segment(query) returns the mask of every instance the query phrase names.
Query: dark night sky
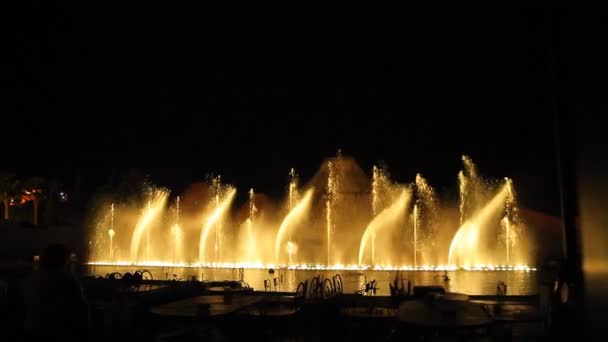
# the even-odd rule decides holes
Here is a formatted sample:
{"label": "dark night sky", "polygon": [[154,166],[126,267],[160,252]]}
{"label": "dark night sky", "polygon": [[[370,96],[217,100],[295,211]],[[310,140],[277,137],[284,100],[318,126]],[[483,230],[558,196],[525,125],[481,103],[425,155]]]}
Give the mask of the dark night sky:
{"label": "dark night sky", "polygon": [[[319,17],[296,13],[277,15],[271,10],[239,14],[220,12],[196,5],[168,8],[61,7],[45,4],[25,6],[9,25],[12,36],[5,63],[2,90],[8,100],[3,111],[3,133],[11,142],[3,147],[0,169],[26,175],[57,177],[70,185],[78,168],[89,190],[103,183],[114,168],[119,174],[132,167],[149,173],[153,181],[177,190],[211,172],[219,173],[242,189],[252,187],[278,196],[283,189],[289,167],[296,167],[304,179],[311,177],[325,157],[335,155],[338,148],[355,158],[367,172],[375,162],[385,161],[395,179],[410,182],[421,171],[437,188],[455,188],[461,153],[471,155],[484,175],[495,177],[512,176],[526,205],[557,214],[558,193],[555,166],[548,46],[549,31],[557,41],[557,75],[573,79],[567,47],[577,35],[596,24],[580,16],[551,31],[549,14],[542,11],[493,12],[482,15],[455,13],[381,13],[366,16],[326,15]],[[577,27],[576,32],[562,33],[563,28]]]}

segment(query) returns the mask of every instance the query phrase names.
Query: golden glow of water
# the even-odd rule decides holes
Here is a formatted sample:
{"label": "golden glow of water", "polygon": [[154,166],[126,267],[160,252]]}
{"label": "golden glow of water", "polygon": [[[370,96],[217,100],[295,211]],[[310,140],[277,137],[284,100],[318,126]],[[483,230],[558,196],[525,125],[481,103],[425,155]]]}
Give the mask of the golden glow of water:
{"label": "golden glow of water", "polygon": [[280,255],[281,257],[281,251],[283,244],[284,235],[294,228],[298,224],[308,215],[311,206],[314,189],[312,188],[307,190],[302,198],[287,215],[283,220],[277,232],[275,240],[274,251],[274,259],[277,264],[281,262]]}
{"label": "golden glow of water", "polygon": [[[155,219],[151,219],[149,223],[149,227],[146,230],[146,258],[147,260],[151,260],[151,235],[152,225]],[[148,210],[152,209],[151,208],[151,202],[152,201],[148,200]]]}
{"label": "golden glow of water", "polygon": [[293,263],[293,256],[296,252],[297,246],[294,242],[290,241],[287,242],[288,260],[288,265],[292,265]]}
{"label": "golden glow of water", "polygon": [[[372,216],[374,217],[378,214],[379,208],[380,176],[380,172],[377,166],[374,164],[372,171]],[[375,264],[375,228],[372,228],[371,235],[371,265]]]}
{"label": "golden glow of water", "polygon": [[[236,188],[230,188],[222,200],[218,202],[219,204],[214,210],[209,217],[205,218],[204,224],[203,228],[201,232],[199,244],[199,263],[204,265],[206,261],[206,248],[208,236],[211,230],[215,228],[216,230],[220,228],[219,223],[225,214],[229,207],[236,194]],[[215,245],[216,249],[216,257],[217,255],[217,248],[220,243],[216,241]],[[217,237],[217,231],[216,234]]]}
{"label": "golden glow of water", "polygon": [[172,234],[173,238],[173,255],[172,259],[174,264],[179,264],[183,262],[183,233],[181,228],[179,224],[175,224],[171,229]]}
{"label": "golden glow of water", "polygon": [[[385,169],[378,166],[374,165],[372,169],[372,219],[378,215],[386,207],[389,197],[390,187],[391,183]],[[376,265],[376,233],[375,228],[372,228],[371,235],[371,264]]]}
{"label": "golden glow of water", "polygon": [[509,264],[511,259],[511,247],[514,242],[514,235],[512,231],[512,217],[514,213],[516,200],[515,198],[515,194],[513,190],[513,184],[511,179],[507,177],[504,178],[508,193],[507,194],[506,206],[505,215],[501,223],[503,225],[505,232],[505,243],[506,263]]}
{"label": "golden glow of water", "polygon": [[110,230],[114,231],[114,203],[112,203],[111,206],[111,221]]}
{"label": "golden glow of water", "polygon": [[[375,266],[367,265],[360,265],[348,264],[350,265],[337,264],[328,266],[321,264],[296,264],[284,266],[274,264],[252,263],[231,263],[227,262],[215,263],[194,263],[190,264],[186,263],[173,263],[159,260],[157,261],[149,261],[137,263],[138,266],[161,267],[183,267],[196,268],[205,267],[221,269],[235,269],[239,268],[252,269],[273,269],[282,268],[292,270],[368,270],[391,271],[453,271],[461,269],[468,271],[522,271],[526,272],[537,271],[537,268],[521,264],[515,265],[481,264],[477,264],[461,267],[454,265],[422,265],[418,266],[410,265],[379,265]],[[129,266],[134,264],[129,261],[118,261],[114,262],[106,261],[95,261],[87,263],[89,265],[112,266]]]}
{"label": "golden glow of water", "polygon": [[289,210],[293,209],[299,199],[298,186],[298,180],[296,172],[294,168],[291,168],[289,175],[290,183],[289,181],[288,200],[288,210]]}
{"label": "golden glow of water", "polygon": [[411,198],[411,191],[408,189],[403,189],[398,200],[394,202],[391,206],[385,209],[372,220],[367,227],[361,239],[359,248],[358,261],[359,265],[363,265],[363,260],[368,242],[371,238],[371,232],[375,231],[378,233],[384,229],[389,228],[394,226],[394,222],[404,215]]}
{"label": "golden glow of water", "polygon": [[112,229],[111,228],[108,232],[110,241],[109,246],[109,255],[111,261],[113,258],[113,240],[115,233],[116,232]]}
{"label": "golden glow of water", "polygon": [[248,260],[252,260],[255,256],[256,242],[254,229],[254,225],[255,217],[257,210],[254,200],[255,196],[253,187],[249,192],[249,216],[247,220],[248,245],[248,253],[249,257]]}
{"label": "golden glow of water", "polygon": [[434,189],[420,173],[417,173],[415,179],[416,198],[413,218],[414,224],[414,235],[415,263],[416,265],[421,262],[426,263],[431,260],[437,263],[437,253],[435,252],[437,245],[439,210],[439,201]]}
{"label": "golden glow of water", "polygon": [[449,251],[448,263],[452,264],[456,263],[465,267],[469,267],[474,264],[477,260],[483,260],[488,259],[480,245],[480,235],[482,230],[491,224],[492,219],[503,210],[508,193],[508,187],[504,185],[497,195],[476,215],[472,219],[468,220],[460,227],[452,240]]}
{"label": "golden glow of water", "polygon": [[180,198],[178,195],[176,198],[176,207],[175,209],[176,213],[175,224],[178,225],[179,225],[179,221],[180,207]]}
{"label": "golden glow of water", "polygon": [[147,207],[141,215],[134,229],[131,241],[130,252],[130,259],[134,262],[140,261],[139,251],[140,243],[144,233],[148,234],[154,219],[161,213],[165,206],[169,194],[167,190],[163,189],[153,189],[150,193]]}
{"label": "golden glow of water", "polygon": [[467,188],[467,179],[463,171],[458,172],[459,191],[460,199],[459,205],[460,213],[460,225],[464,225],[463,224],[465,220],[465,208]]}
{"label": "golden glow of water", "polygon": [[414,222],[413,227],[413,252],[414,266],[418,265],[417,264],[417,235],[419,219],[418,214],[419,216],[418,206],[414,204],[413,215]]}
{"label": "golden glow of water", "polygon": [[[518,218],[513,182],[507,177],[503,186],[497,189],[496,183],[482,180],[469,157],[463,157],[464,169],[459,175],[461,193],[460,216],[462,223],[455,234],[450,233],[458,225],[457,212],[448,206],[440,209],[433,190],[420,174],[416,175],[415,184],[408,189],[408,201],[403,203],[403,186],[390,181],[383,168],[373,167],[371,178],[336,159],[324,163],[319,177],[307,185],[308,190],[300,197],[295,170],[291,168],[287,203],[264,202],[263,212],[258,212],[258,194],[250,189],[247,211],[231,216],[230,209],[237,189],[222,185],[219,176],[210,180],[211,196],[197,198],[189,196],[184,208],[200,209],[180,211],[180,198],[176,197],[174,214],[166,209],[167,190],[148,191],[142,202],[125,202],[115,211],[114,203],[99,210],[90,242],[92,259],[101,264],[158,265],[193,267],[231,267],[348,270],[441,270],[445,269],[490,270],[527,270],[531,247],[526,235],[526,223]],[[433,217],[437,217],[436,235],[429,234],[433,225]],[[314,197],[312,185],[324,192]],[[222,225],[226,229],[225,236],[221,234]],[[281,212],[291,207],[286,215]]]}
{"label": "golden glow of water", "polygon": [[[215,224],[216,225],[215,230],[214,252],[215,258],[215,263],[219,262],[219,255],[222,231],[223,226],[221,218],[220,216]],[[217,175],[212,181],[213,188],[215,193],[214,196],[215,205],[216,211],[220,206],[220,202],[222,186],[221,181],[221,175]]]}
{"label": "golden glow of water", "polygon": [[506,263],[509,264],[510,262],[510,221],[508,216],[506,216],[502,219],[501,223],[503,226],[505,230],[505,235]]}
{"label": "golden glow of water", "polygon": [[[298,180],[296,172],[294,168],[291,168],[289,175],[289,179],[290,179],[289,183],[288,204],[288,212],[290,212],[295,206],[299,199],[298,186]],[[288,240],[288,256],[289,264],[292,264],[293,258],[293,253],[295,253],[295,249],[293,248],[294,244],[292,237],[292,232],[290,229]]]}
{"label": "golden glow of water", "polygon": [[326,227],[327,259],[327,265],[331,265],[331,250],[332,246],[331,241],[331,237],[333,225],[333,219],[332,215],[333,205],[335,201],[337,186],[336,171],[332,162],[328,160],[328,172],[326,200]]}
{"label": "golden glow of water", "polygon": [[175,224],[171,227],[172,247],[173,251],[171,259],[173,263],[178,264],[183,262],[183,232],[181,227],[179,223],[180,216],[180,198],[181,197],[177,196],[175,202]]}

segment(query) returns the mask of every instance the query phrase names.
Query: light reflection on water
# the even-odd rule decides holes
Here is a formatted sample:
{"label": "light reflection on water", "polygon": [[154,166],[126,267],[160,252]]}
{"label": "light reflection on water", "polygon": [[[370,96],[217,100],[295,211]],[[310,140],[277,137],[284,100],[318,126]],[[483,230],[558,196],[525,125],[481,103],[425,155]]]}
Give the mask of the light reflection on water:
{"label": "light reflection on water", "polygon": [[[500,280],[507,284],[507,294],[514,295],[523,295],[538,294],[539,279],[538,272],[511,271],[469,271],[459,270],[447,272],[451,280],[445,283],[442,278],[443,272],[421,271],[404,271],[400,272],[406,287],[408,279],[413,286],[418,285],[440,285],[445,287],[447,291],[464,293],[474,295],[491,295],[496,294],[496,285]],[[377,295],[389,295],[389,283],[393,281],[398,272],[394,271],[330,271],[308,270],[275,270],[274,275],[263,269],[243,269],[244,281],[256,290],[264,291],[264,280],[268,279],[274,285],[274,278],[282,277],[283,283],[278,286],[276,290],[285,291],[295,291],[299,283],[320,274],[330,279],[336,274],[340,274],[343,280],[345,293],[353,293],[359,290],[366,281],[376,280],[377,288]],[[172,279],[176,277],[185,281],[194,277],[198,280],[239,280],[239,269],[212,268],[155,267],[121,266],[87,266],[87,273],[91,275],[102,276],[112,272],[131,272],[144,269],[150,271],[155,279]],[[272,285],[272,290],[276,289]]]}

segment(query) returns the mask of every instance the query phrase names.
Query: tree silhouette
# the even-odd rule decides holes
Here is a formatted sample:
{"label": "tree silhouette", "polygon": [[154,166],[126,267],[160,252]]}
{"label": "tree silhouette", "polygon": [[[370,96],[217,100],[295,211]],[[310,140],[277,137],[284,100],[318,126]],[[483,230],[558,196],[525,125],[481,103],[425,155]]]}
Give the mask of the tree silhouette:
{"label": "tree silhouette", "polygon": [[23,184],[22,192],[21,197],[21,204],[24,204],[29,201],[33,201],[34,213],[34,225],[38,225],[39,209],[39,204],[44,195],[45,179],[38,177],[33,177],[26,180]]}
{"label": "tree silhouette", "polygon": [[4,209],[4,213],[3,216],[5,220],[9,220],[10,216],[9,208],[11,199],[19,192],[19,186],[20,182],[14,174],[8,173],[0,173],[0,197],[2,201]]}

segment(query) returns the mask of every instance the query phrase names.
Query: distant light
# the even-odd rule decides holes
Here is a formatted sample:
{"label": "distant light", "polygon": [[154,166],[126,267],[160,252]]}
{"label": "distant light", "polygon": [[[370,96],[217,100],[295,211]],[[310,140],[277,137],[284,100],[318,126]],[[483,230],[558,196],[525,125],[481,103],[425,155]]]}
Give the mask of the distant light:
{"label": "distant light", "polygon": [[68,200],[68,194],[64,192],[60,192],[59,195],[58,193],[60,201],[65,202]]}

